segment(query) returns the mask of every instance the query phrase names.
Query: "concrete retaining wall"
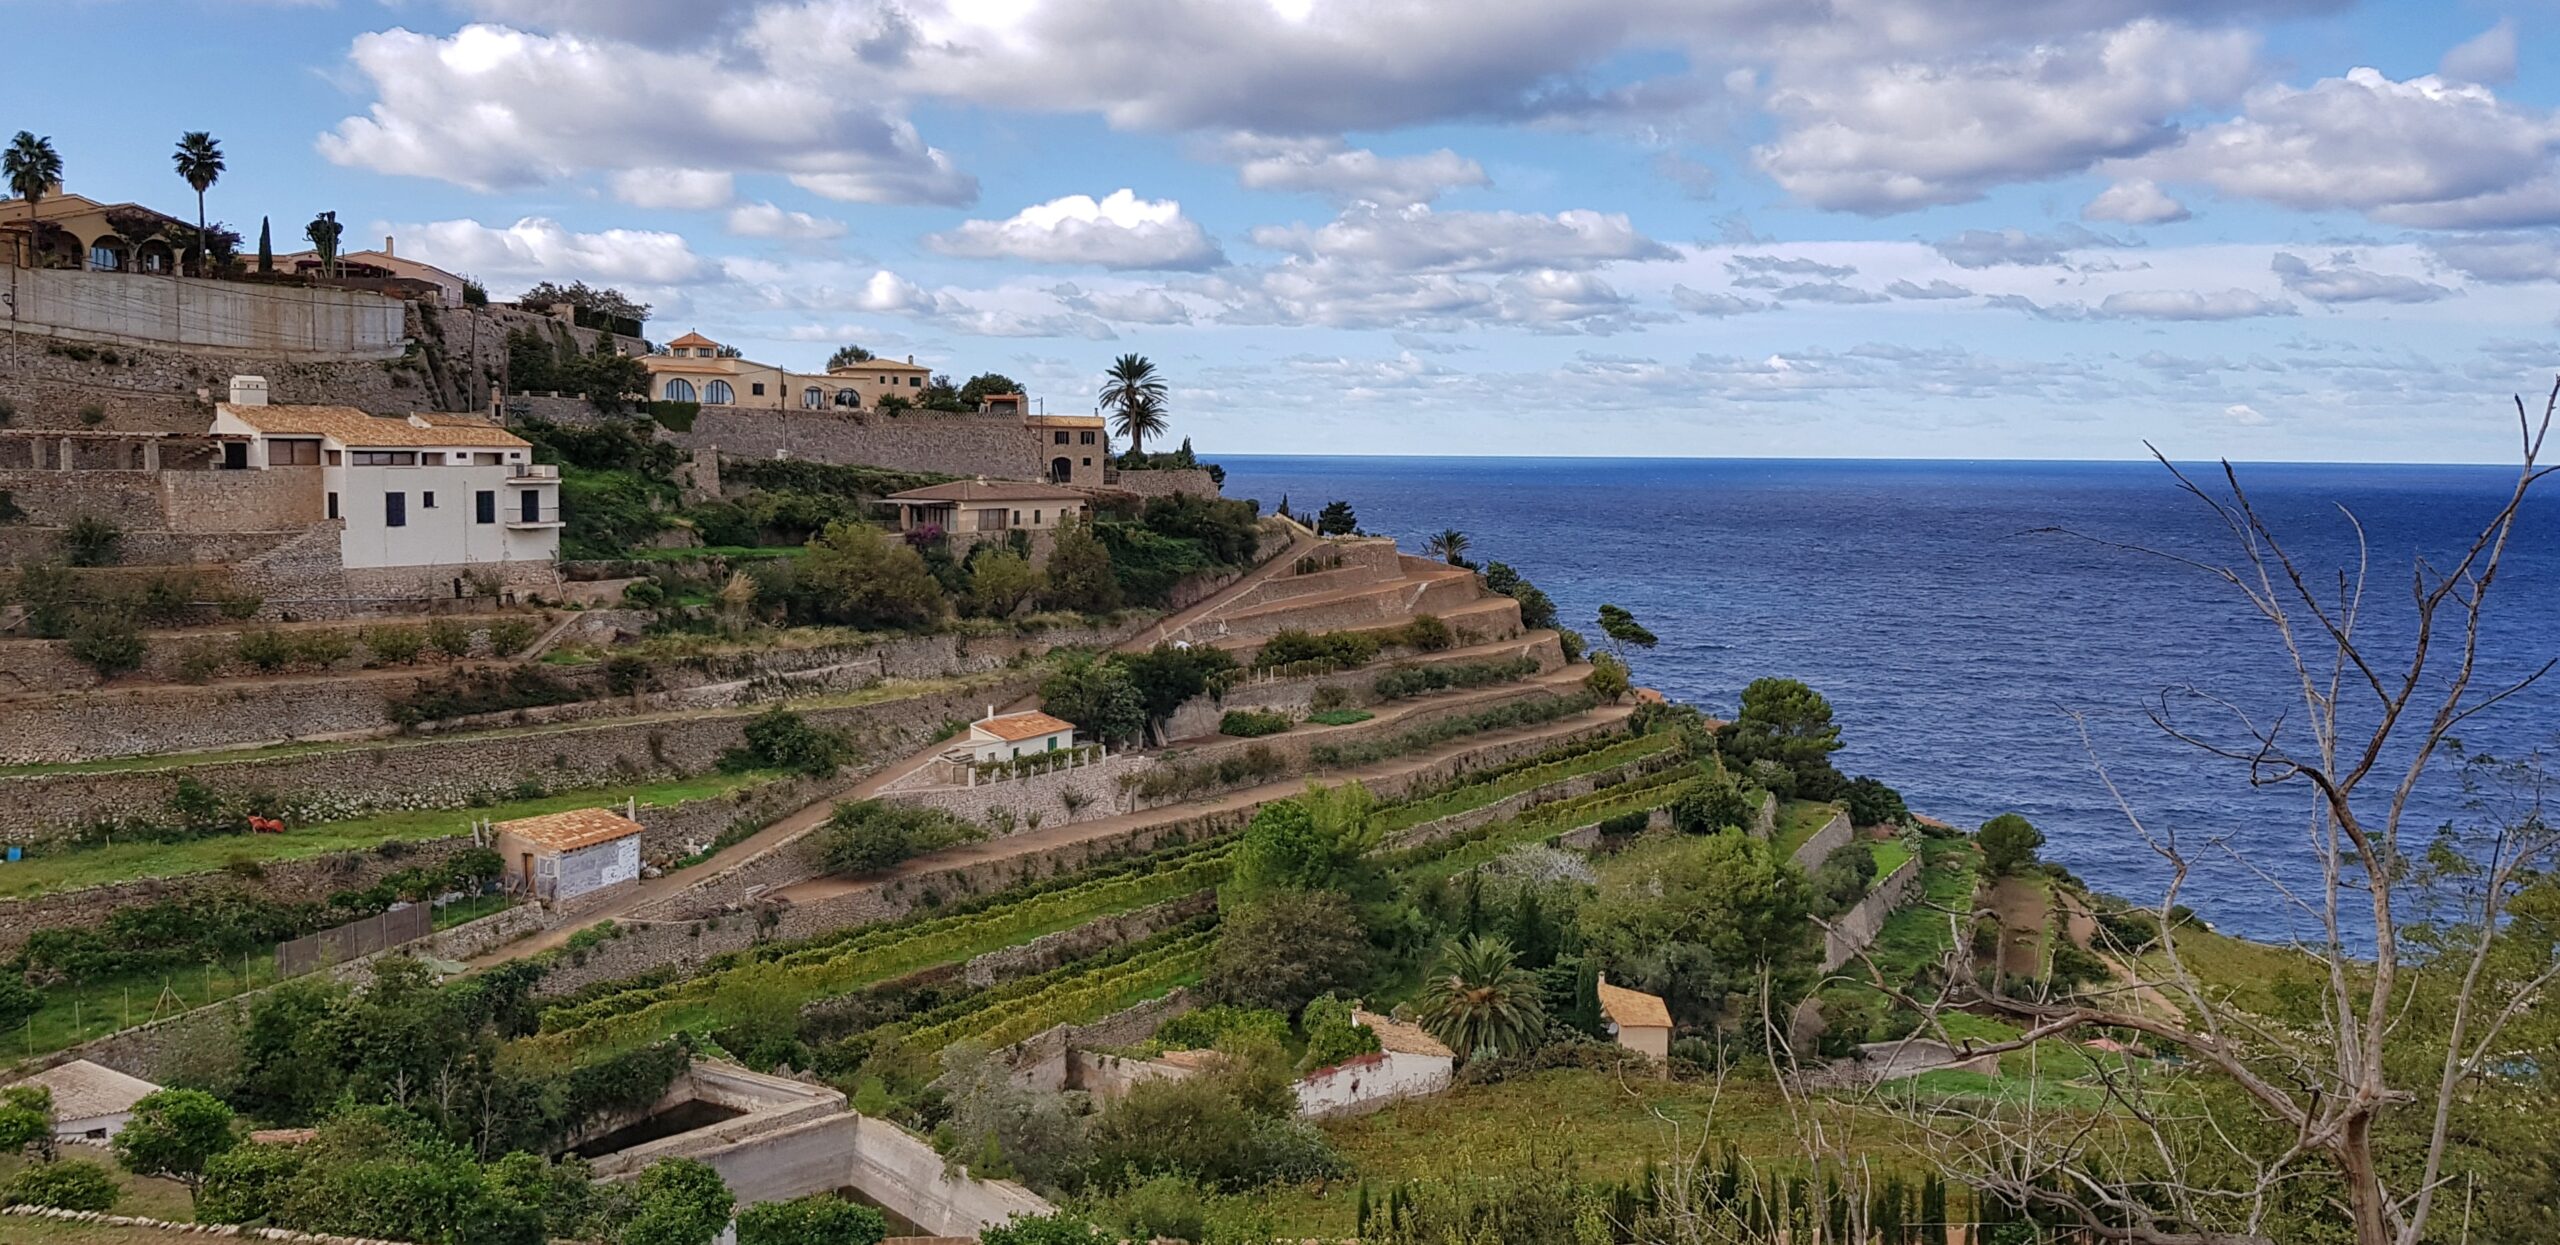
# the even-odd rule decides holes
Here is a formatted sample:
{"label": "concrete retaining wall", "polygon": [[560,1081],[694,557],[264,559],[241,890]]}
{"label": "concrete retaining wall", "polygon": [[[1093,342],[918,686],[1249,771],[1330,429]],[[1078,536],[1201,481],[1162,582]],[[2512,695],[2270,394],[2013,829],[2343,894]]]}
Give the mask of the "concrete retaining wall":
{"label": "concrete retaining wall", "polygon": [[1846,963],[1873,942],[1887,919],[1912,896],[1922,865],[1921,857],[1916,853],[1871,889],[1869,894],[1850,910],[1833,919],[1825,930],[1825,946],[1822,970],[1828,972]]}
{"label": "concrete retaining wall", "polygon": [[1809,874],[1835,851],[1849,842],[1852,832],[1846,812],[1840,812],[1797,847],[1791,858],[1798,867]]}
{"label": "concrete retaining wall", "polygon": [[179,277],[82,271],[13,268],[6,270],[13,309],[8,327],[20,335],[82,342],[223,351],[253,351],[286,359],[324,361],[396,359],[402,354],[406,339],[403,302],[370,292],[275,284],[250,284]]}

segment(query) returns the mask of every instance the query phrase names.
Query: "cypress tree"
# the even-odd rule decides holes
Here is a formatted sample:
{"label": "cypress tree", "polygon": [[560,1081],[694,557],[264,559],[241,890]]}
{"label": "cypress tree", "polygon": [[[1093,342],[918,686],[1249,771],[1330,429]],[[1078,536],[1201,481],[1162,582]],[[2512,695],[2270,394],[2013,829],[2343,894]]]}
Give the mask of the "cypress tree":
{"label": "cypress tree", "polygon": [[262,216],[258,245],[257,260],[258,266],[257,271],[261,274],[271,274],[274,268],[270,223],[267,217]]}

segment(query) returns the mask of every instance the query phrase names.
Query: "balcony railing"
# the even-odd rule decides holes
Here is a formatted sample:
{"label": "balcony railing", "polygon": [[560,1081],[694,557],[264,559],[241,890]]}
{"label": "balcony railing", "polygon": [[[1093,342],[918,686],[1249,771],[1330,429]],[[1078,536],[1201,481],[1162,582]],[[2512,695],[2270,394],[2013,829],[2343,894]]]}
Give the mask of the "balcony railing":
{"label": "balcony railing", "polygon": [[509,478],[518,481],[558,481],[560,473],[558,464],[543,464],[521,463],[512,465]]}
{"label": "balcony railing", "polygon": [[531,529],[562,526],[563,520],[559,506],[537,508],[530,512],[520,509],[510,509],[503,513],[504,525],[510,528]]}

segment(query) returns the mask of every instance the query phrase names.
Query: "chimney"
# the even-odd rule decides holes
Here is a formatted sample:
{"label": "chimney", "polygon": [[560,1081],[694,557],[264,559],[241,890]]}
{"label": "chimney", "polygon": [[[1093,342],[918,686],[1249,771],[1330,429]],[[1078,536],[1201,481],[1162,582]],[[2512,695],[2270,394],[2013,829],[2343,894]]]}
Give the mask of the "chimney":
{"label": "chimney", "polygon": [[910,353],[906,358],[906,362],[911,365],[915,362],[914,356]]}
{"label": "chimney", "polygon": [[229,403],[236,406],[264,406],[268,404],[268,381],[262,376],[237,375],[232,378],[229,388],[230,394]]}
{"label": "chimney", "polygon": [[396,257],[394,246],[395,240],[393,236],[386,235],[382,250],[385,257]]}

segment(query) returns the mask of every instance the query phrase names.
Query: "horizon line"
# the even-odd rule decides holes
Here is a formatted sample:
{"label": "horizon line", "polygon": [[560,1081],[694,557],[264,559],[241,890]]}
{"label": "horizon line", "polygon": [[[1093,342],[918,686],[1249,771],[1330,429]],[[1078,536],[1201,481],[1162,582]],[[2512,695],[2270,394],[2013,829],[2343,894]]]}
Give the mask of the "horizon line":
{"label": "horizon line", "polygon": [[[1566,453],[1543,454],[1326,453],[1261,451],[1202,454],[1202,461],[1257,458],[1450,460],[1494,462],[1525,461],[1793,463],[1893,463],[2091,465],[2158,465],[2154,457],[2092,458],[1963,456],[1713,455],[1649,455]],[[2426,467],[2515,467],[2521,470],[2522,464],[2513,460],[2233,459],[2218,457],[2183,458],[2172,456],[2167,461],[2182,464],[2208,464],[2228,462],[2235,466]]]}

